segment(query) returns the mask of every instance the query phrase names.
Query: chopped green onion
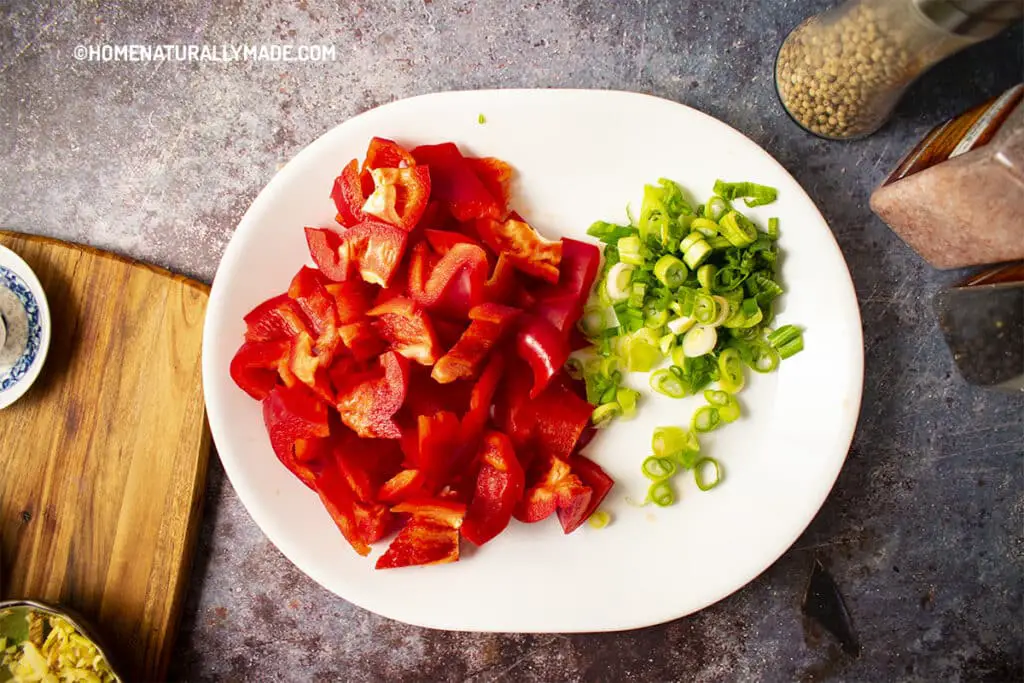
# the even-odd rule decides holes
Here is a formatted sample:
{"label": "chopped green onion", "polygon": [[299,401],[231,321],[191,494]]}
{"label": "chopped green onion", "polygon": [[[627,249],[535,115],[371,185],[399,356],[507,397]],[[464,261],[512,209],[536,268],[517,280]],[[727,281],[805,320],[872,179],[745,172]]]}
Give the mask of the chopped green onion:
{"label": "chopped green onion", "polygon": [[649,312],[645,319],[645,326],[652,329],[660,330],[667,324],[669,315],[667,310],[663,311],[659,311],[650,313]]}
{"label": "chopped green onion", "polygon": [[712,296],[699,292],[696,296],[693,313],[693,317],[701,324],[708,324],[718,316],[719,312],[719,305]]}
{"label": "chopped green onion", "polygon": [[671,505],[675,500],[675,495],[669,483],[663,480],[653,483],[649,489],[648,494],[648,499],[655,504],[661,507],[665,507]]}
{"label": "chopped green onion", "polygon": [[584,367],[582,362],[576,357],[570,357],[566,363],[566,370],[568,375],[575,380],[579,380],[584,379]]}
{"label": "chopped green onion", "polygon": [[[701,491],[709,491],[718,485],[722,480],[722,468],[718,461],[712,458],[706,457],[699,460],[693,468],[696,484]],[[706,480],[704,473],[708,464],[713,465],[714,473],[714,477],[711,481]]]}
{"label": "chopped green onion", "polygon": [[615,264],[609,271],[606,277],[606,288],[609,298],[613,301],[620,301],[628,299],[630,292],[629,287],[632,280],[632,276],[634,268],[628,264],[619,262]]}
{"label": "chopped green onion", "polygon": [[776,240],[780,238],[779,225],[779,219],[776,217],[771,217],[768,219],[767,234],[770,240]]}
{"label": "chopped green onion", "polygon": [[743,198],[748,208],[773,203],[777,198],[777,190],[772,187],[750,182],[738,182],[732,183],[716,180],[714,187],[714,192],[728,200]]}
{"label": "chopped green onion", "polygon": [[663,355],[669,355],[675,343],[676,338],[674,334],[670,333],[660,337],[658,345],[659,349]]}
{"label": "chopped green onion", "polygon": [[714,348],[717,343],[717,333],[714,327],[707,327],[699,326],[691,329],[684,335],[682,345],[683,353],[686,357],[693,358],[710,353]]}
{"label": "chopped green onion", "polygon": [[692,448],[692,444],[696,443],[696,438],[692,433],[680,427],[656,427],[652,437],[652,449],[655,455],[663,458],[670,457],[684,450]]}
{"label": "chopped green onion", "polygon": [[719,295],[711,296],[718,305],[718,313],[715,319],[706,324],[711,327],[717,327],[722,325],[731,315],[731,307],[729,302],[726,298]]}
{"label": "chopped green onion", "polygon": [[766,338],[767,342],[777,349],[781,346],[801,337],[802,333],[796,326],[787,324],[769,333]]}
{"label": "chopped green onion", "polygon": [[616,245],[620,238],[636,234],[636,229],[628,226],[621,226],[600,221],[597,221],[587,230],[587,234],[594,237],[603,242],[610,245]]}
{"label": "chopped green onion", "polygon": [[481,113],[479,114],[478,115],[478,124],[482,125],[486,123],[486,119],[485,114]]}
{"label": "chopped green onion", "polygon": [[713,250],[719,250],[728,248],[732,246],[731,242],[725,237],[721,235],[715,235],[717,236],[708,237],[706,241]]}
{"label": "chopped green onion", "polygon": [[665,369],[660,369],[650,374],[649,383],[652,389],[658,393],[674,398],[681,398],[687,395],[686,387],[678,377],[669,370]]}
{"label": "chopped green onion", "polygon": [[738,402],[732,394],[725,391],[717,390],[705,390],[704,395],[708,403],[716,408],[720,417],[723,422],[730,423],[734,421],[740,417],[740,407]]}
{"label": "chopped green onion", "polygon": [[635,414],[636,410],[637,401],[640,395],[638,391],[624,387],[619,387],[616,392],[616,401],[619,405],[621,409],[623,417],[628,418]]}
{"label": "chopped green onion", "polygon": [[692,269],[698,268],[712,253],[712,249],[706,240],[700,239],[690,245],[685,251],[683,255],[683,259],[687,266]]}
{"label": "chopped green onion", "polygon": [[631,371],[642,372],[649,372],[661,359],[661,354],[656,340],[652,343],[646,339],[634,336],[630,338],[626,346],[624,355],[627,369]]}
{"label": "chopped green onion", "polygon": [[701,234],[706,237],[710,237],[719,233],[719,226],[715,221],[702,217],[694,218],[690,225],[690,229],[700,233]]}
{"label": "chopped green onion", "polygon": [[589,305],[584,308],[583,314],[579,321],[578,326],[582,333],[589,338],[595,338],[611,326],[607,309],[602,305]]}
{"label": "chopped green onion", "polygon": [[622,407],[615,401],[598,406],[592,413],[591,420],[594,426],[600,428],[608,425],[610,421],[622,413]]}
{"label": "chopped green onion", "polygon": [[714,430],[719,425],[721,420],[718,409],[709,405],[705,405],[698,409],[694,414],[691,423],[691,428],[697,432],[708,432]]}
{"label": "chopped green onion", "polygon": [[665,254],[659,258],[654,267],[653,271],[656,278],[667,287],[674,289],[680,286],[686,279],[688,275],[688,271],[686,265],[676,257],[670,254]]}
{"label": "chopped green onion", "polygon": [[675,474],[676,470],[676,465],[674,461],[667,457],[650,456],[643,461],[642,466],[642,470],[645,476],[655,481],[661,481],[669,478]]}
{"label": "chopped green onion", "polygon": [[646,285],[641,282],[634,282],[631,287],[630,295],[628,301],[629,307],[635,310],[642,308],[646,291]]}
{"label": "chopped green onion", "polygon": [[753,244],[757,238],[757,231],[753,223],[748,219],[737,211],[733,210],[721,218],[719,222],[721,234],[734,246],[739,247],[744,247]]}
{"label": "chopped green onion", "polygon": [[769,373],[775,370],[779,364],[780,358],[780,353],[770,346],[760,342],[756,342],[753,346],[753,357],[747,362],[751,368],[760,373]]}
{"label": "chopped green onion", "polygon": [[731,205],[721,196],[711,196],[704,207],[704,216],[714,221],[718,221],[722,216],[731,209]]}
{"label": "chopped green onion", "polygon": [[777,349],[780,359],[785,359],[790,357],[803,350],[804,346],[802,336],[795,339],[780,346]]}
{"label": "chopped green onion", "polygon": [[698,281],[703,288],[709,291],[712,289],[714,279],[717,269],[716,265],[710,264],[701,265],[697,272],[697,277]]}
{"label": "chopped green onion", "polygon": [[669,321],[666,324],[670,332],[674,335],[678,335],[683,334],[696,324],[696,320],[692,317],[683,316]]}
{"label": "chopped green onion", "polygon": [[640,237],[635,235],[627,237],[623,237],[618,240],[617,245],[620,260],[624,263],[637,266],[644,265],[645,261],[642,252]]}
{"label": "chopped green onion", "polygon": [[720,293],[734,290],[748,278],[750,274],[735,266],[729,265],[715,271],[711,289]]}
{"label": "chopped green onion", "polygon": [[609,513],[603,510],[597,510],[592,514],[588,520],[589,526],[596,529],[601,529],[605,527],[609,524],[611,518]]}
{"label": "chopped green onion", "polygon": [[689,232],[681,241],[679,247],[680,252],[685,253],[687,249],[688,249],[698,242],[704,240],[704,236],[698,232]]}
{"label": "chopped green onion", "polygon": [[723,350],[718,356],[719,378],[719,386],[725,391],[732,393],[736,393],[743,389],[745,382],[745,376],[743,370],[743,363],[738,350],[730,347]]}

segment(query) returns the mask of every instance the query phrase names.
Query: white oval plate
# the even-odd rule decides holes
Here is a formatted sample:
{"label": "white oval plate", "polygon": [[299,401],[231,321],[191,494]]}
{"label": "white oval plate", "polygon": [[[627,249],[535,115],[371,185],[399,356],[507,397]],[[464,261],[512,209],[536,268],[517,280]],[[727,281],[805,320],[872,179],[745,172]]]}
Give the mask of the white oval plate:
{"label": "white oval plate", "polygon": [[[681,104],[638,94],[600,91],[508,90],[431,94],[385,105],[344,122],[301,151],[262,191],[243,218],[227,248],[213,285],[204,332],[203,373],[210,424],[224,467],[242,502],[269,539],[298,567],[329,590],[359,606],[397,620],[428,627],[476,631],[574,632],[621,630],[656,624],[690,614],[736,591],[772,564],[805,529],[829,493],[847,454],[858,414],[862,388],[863,354],[859,312],[848,269],[827,224],[798,183],[760,147],[725,124]],[[553,518],[532,526],[513,522],[508,530],[479,551],[464,543],[463,559],[451,565],[375,571],[372,558],[361,558],[348,547],[317,498],[277,462],[265,434],[259,405],[232,384],[227,368],[244,335],[243,315],[264,299],[286,290],[292,275],[309,260],[302,227],[332,224],[335,211],[329,196],[334,177],[349,159],[362,156],[374,134],[412,145],[454,140],[467,154],[498,156],[517,169],[512,204],[545,235],[586,239],[585,230],[596,219],[624,221],[627,201],[638,207],[643,185],[663,176],[678,181],[701,200],[710,194],[715,179],[750,180],[778,187],[778,202],[749,212],[764,223],[770,215],[781,219],[785,295],[778,321],[806,325],[806,350],[783,363],[778,373],[753,377],[741,396],[745,417],[706,439],[708,451],[724,463],[727,480],[711,492],[699,492],[690,476],[681,478],[680,503],[670,508],[635,507],[626,500],[643,500],[647,486],[639,470],[655,426],[685,423],[700,400],[648,399],[634,421],[616,423],[586,449],[618,482],[604,505],[615,521],[602,531],[586,527],[567,537]]]}

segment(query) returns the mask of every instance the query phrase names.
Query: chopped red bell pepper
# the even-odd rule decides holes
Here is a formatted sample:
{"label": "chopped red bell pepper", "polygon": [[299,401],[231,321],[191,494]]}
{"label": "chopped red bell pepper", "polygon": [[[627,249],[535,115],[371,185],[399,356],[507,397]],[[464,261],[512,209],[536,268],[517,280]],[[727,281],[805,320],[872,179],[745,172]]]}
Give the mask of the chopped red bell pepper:
{"label": "chopped red bell pepper", "polygon": [[475,172],[473,167],[452,142],[436,145],[428,145],[415,148],[412,153],[417,162],[431,167],[432,191],[434,197],[445,202],[454,217],[461,222],[484,217],[500,218],[502,214],[502,209]]}
{"label": "chopped red bell pepper", "polygon": [[416,302],[404,297],[397,297],[374,307],[366,315],[375,318],[374,328],[390,345],[393,350],[405,357],[422,365],[433,365],[441,355],[441,349],[429,316]]}
{"label": "chopped red bell pepper", "polygon": [[523,360],[512,356],[494,395],[493,408],[494,423],[511,438],[517,450],[528,444],[531,438],[535,416],[529,396],[532,383],[529,368]]}
{"label": "chopped red bell pepper", "polygon": [[255,399],[263,401],[277,383],[279,376],[279,368],[289,360],[291,342],[287,338],[268,341],[247,341],[242,344],[231,361],[230,374],[236,385]]}
{"label": "chopped red bell pepper", "polygon": [[446,482],[451,468],[458,460],[462,450],[463,442],[460,421],[455,413],[443,411],[430,415],[422,415],[417,418],[417,430],[416,457],[412,464],[424,474],[426,488],[431,491],[436,491]]}
{"label": "chopped red bell pepper", "polygon": [[414,469],[403,469],[382,485],[378,493],[378,498],[385,502],[396,503],[405,501],[415,498],[427,496],[424,486],[425,478],[421,471]]}
{"label": "chopped red bell pepper", "polygon": [[288,295],[295,300],[311,322],[315,335],[315,353],[319,358],[321,366],[328,367],[342,342],[338,332],[338,316],[335,299],[325,287],[328,282],[319,270],[303,266],[293,279],[290,285]]}
{"label": "chopped red bell pepper", "polygon": [[500,303],[511,303],[518,284],[516,277],[516,269],[511,260],[505,254],[499,254],[490,276],[485,285],[485,300]]}
{"label": "chopped red bell pepper", "polygon": [[399,439],[402,433],[393,418],[405,401],[409,380],[409,365],[406,359],[394,352],[389,351],[379,356],[379,367],[350,376],[337,391],[337,408],[343,422],[360,436],[368,438]]}
{"label": "chopped red bell pepper", "polygon": [[568,459],[575,450],[583,432],[589,424],[594,407],[583,399],[573,390],[570,379],[563,369],[544,391],[531,403],[536,416],[531,431],[532,441],[541,453],[563,459]]}
{"label": "chopped red bell pepper", "polygon": [[308,486],[312,486],[316,473],[308,464],[300,462],[296,457],[295,446],[300,440],[325,438],[329,436],[329,429],[326,404],[304,388],[300,386],[290,388],[278,384],[263,401],[263,416],[273,450],[281,462],[294,474]]}
{"label": "chopped red bell pepper", "polygon": [[464,234],[447,230],[428,229],[423,230],[423,235],[426,240],[434,251],[439,255],[443,256],[455,246],[459,244],[469,244],[479,247],[483,246],[478,241]]}
{"label": "chopped red bell pepper", "polygon": [[461,318],[466,316],[471,308],[484,300],[488,268],[486,252],[481,247],[467,243],[454,244],[439,260],[426,243],[419,243],[413,250],[409,266],[408,281],[409,294],[416,301],[428,309]]}
{"label": "chopped red bell pepper", "polygon": [[380,337],[373,327],[371,321],[363,319],[356,322],[341,326],[338,331],[340,337],[355,359],[361,362],[374,358],[384,351],[387,347],[386,341]]}
{"label": "chopped red bell pepper", "polygon": [[554,284],[559,282],[559,266],[562,255],[562,241],[547,241],[514,212],[508,219],[501,221],[490,218],[478,219],[475,226],[481,239],[498,254],[505,254],[520,271]]}
{"label": "chopped red bell pepper", "polygon": [[426,230],[453,231],[457,230],[459,224],[454,219],[447,207],[447,203],[433,198],[428,203],[426,208],[419,222],[418,227]]}
{"label": "chopped red bell pepper", "polygon": [[457,528],[424,519],[413,517],[402,529],[391,543],[385,553],[379,557],[375,565],[375,569],[383,569],[425,565],[443,564],[458,561],[459,557],[459,533]]}
{"label": "chopped red bell pepper", "polygon": [[371,295],[370,291],[371,286],[360,279],[351,279],[344,282],[330,282],[325,285],[325,289],[334,299],[339,325],[344,325],[352,323],[362,318],[370,307]]}
{"label": "chopped red bell pepper", "polygon": [[588,507],[593,491],[582,482],[578,476],[571,472],[570,464],[559,458],[548,456],[537,460],[538,465],[529,480],[533,482],[528,488],[515,512],[515,517],[521,521],[531,523],[543,520],[560,508],[565,508],[568,516],[574,518],[580,515]]}
{"label": "chopped red bell pepper", "polygon": [[405,249],[407,233],[399,228],[374,220],[366,220],[340,232],[332,230],[307,227],[305,233],[311,256],[318,267],[328,279],[339,282],[348,280],[357,273],[367,282],[387,287],[399,267]]}
{"label": "chopped red bell pepper", "polygon": [[536,398],[548,385],[551,379],[565,364],[569,355],[567,342],[560,332],[546,320],[533,315],[522,315],[519,320],[519,324],[516,334],[516,346],[519,356],[528,362],[533,373],[534,381],[530,394],[531,398]]}
{"label": "chopped red bell pepper", "polygon": [[373,137],[370,141],[363,165],[363,170],[382,168],[398,168],[415,166],[416,162],[412,155],[393,140],[377,137]]}
{"label": "chopped red bell pepper", "polygon": [[[512,176],[512,169],[510,165],[499,159],[492,157],[475,158],[467,157],[467,161],[477,176],[487,189],[489,193],[499,204],[503,209],[507,206],[509,199],[509,189],[508,184]],[[499,212],[499,216],[504,216],[505,210]]]}
{"label": "chopped red bell pepper", "polygon": [[431,375],[438,383],[446,383],[461,379],[474,377],[490,351],[501,339],[513,322],[521,313],[518,309],[494,303],[485,303],[471,309],[469,313],[472,322],[455,345],[441,358],[435,364]]}
{"label": "chopped red bell pepper", "polygon": [[249,342],[269,341],[285,338],[290,338],[301,331],[312,332],[311,325],[299,305],[285,293],[264,301],[243,317],[247,327],[244,339]]}
{"label": "chopped red bell pepper", "polygon": [[481,433],[491,416],[491,407],[494,401],[494,397],[505,369],[505,361],[501,354],[493,354],[472,389],[469,400],[469,406],[462,420],[463,431],[467,441],[473,441]]}
{"label": "chopped red bell pepper", "polygon": [[387,506],[379,503],[369,503],[358,501],[346,478],[337,464],[333,463],[324,469],[316,478],[314,488],[334,522],[346,539],[357,553],[364,556],[370,552],[369,544],[377,541],[387,535],[392,527],[393,517]]}
{"label": "chopped red bell pepper", "polygon": [[332,435],[333,444],[332,456],[359,501],[375,503],[379,488],[401,469],[402,454],[395,440],[360,438],[345,427],[338,426],[339,435]]}
{"label": "chopped red bell pepper", "polygon": [[430,368],[416,364],[410,368],[410,385],[404,409],[412,419],[424,415],[431,416],[438,412],[447,411],[462,415],[470,404],[470,395],[474,388],[469,382],[455,382],[447,384],[440,384],[430,377]]}
{"label": "chopped red bell pepper", "polygon": [[335,179],[331,194],[332,199],[337,210],[337,221],[347,227],[353,226],[364,220],[362,207],[366,200],[365,194],[357,160],[353,159],[344,168],[339,176]]}
{"label": "chopped red bell pepper", "polygon": [[408,232],[415,228],[427,206],[431,186],[430,171],[425,165],[403,168],[374,168],[369,171],[374,183],[374,189],[362,207],[363,216],[373,216],[384,222]]}
{"label": "chopped red bell pepper", "polygon": [[508,525],[524,491],[525,475],[509,438],[501,432],[489,431],[484,434],[479,455],[481,462],[474,493],[461,529],[461,535],[479,547],[502,532]]}
{"label": "chopped red bell pepper", "polygon": [[289,387],[295,383],[290,381],[292,377],[305,384],[324,400],[330,402],[334,401],[334,396],[330,382],[328,371],[331,355],[317,355],[314,350],[314,343],[309,334],[302,332],[293,339],[288,362],[291,377],[285,376],[285,382]]}
{"label": "chopped red bell pepper", "polygon": [[592,492],[588,505],[584,508],[580,514],[574,516],[569,508],[559,508],[558,515],[565,534],[571,533],[590,517],[598,508],[614,485],[614,480],[598,465],[591,460],[581,455],[572,458],[569,462],[572,472],[578,476],[583,484],[591,488]]}
{"label": "chopped red bell pepper", "polygon": [[571,332],[575,327],[576,322],[582,314],[582,310],[575,295],[568,294],[550,298],[538,300],[532,308],[532,312],[548,321],[564,338],[568,339]]}

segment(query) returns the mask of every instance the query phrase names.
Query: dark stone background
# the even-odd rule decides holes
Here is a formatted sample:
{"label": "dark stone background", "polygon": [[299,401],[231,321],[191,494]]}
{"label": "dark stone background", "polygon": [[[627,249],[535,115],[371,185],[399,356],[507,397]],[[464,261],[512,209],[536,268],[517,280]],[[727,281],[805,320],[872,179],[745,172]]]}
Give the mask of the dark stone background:
{"label": "dark stone background", "polygon": [[[963,274],[930,269],[868,210],[868,195],[906,150],[934,124],[1011,86],[1023,76],[1020,26],[942,63],[913,86],[888,125],[869,139],[851,143],[824,142],[798,130],[778,105],[772,82],[772,59],[782,39],[801,19],[830,5],[827,1],[567,0],[536,2],[342,0],[328,4],[195,0],[114,4],[0,2],[0,226],[108,248],[210,281],[239,217],[280,165],[337,122],[384,102],[431,91],[503,87],[576,87],[636,90],[680,101],[720,118],[760,143],[795,175],[825,214],[849,263],[862,309],[866,347],[865,395],[857,436],[836,488],[808,530],[776,564],[740,592],[696,615],[642,631],[595,635],[505,635],[438,632],[410,627],[364,612],[325,592],[287,562],[252,523],[215,459],[211,464],[203,533],[171,675],[189,680],[824,680],[1022,680],[1024,676],[1024,399],[965,386],[939,333],[932,304],[935,293]],[[76,44],[135,43],[335,44],[339,61],[325,64],[90,63],[73,59]],[[855,660],[800,617],[801,597],[815,556],[829,566],[847,598],[864,648]]]}

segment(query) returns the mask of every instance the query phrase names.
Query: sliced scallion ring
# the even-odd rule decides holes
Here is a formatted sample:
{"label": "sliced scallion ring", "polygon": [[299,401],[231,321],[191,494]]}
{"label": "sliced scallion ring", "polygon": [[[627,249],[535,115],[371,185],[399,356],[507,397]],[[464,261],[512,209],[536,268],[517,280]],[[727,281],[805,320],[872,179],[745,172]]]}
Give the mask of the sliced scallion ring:
{"label": "sliced scallion ring", "polygon": [[[723,476],[721,465],[716,459],[706,457],[699,460],[693,468],[696,484],[701,491],[709,491],[721,483]],[[709,464],[713,467],[713,479],[708,480],[706,471]]]}

